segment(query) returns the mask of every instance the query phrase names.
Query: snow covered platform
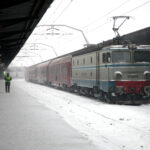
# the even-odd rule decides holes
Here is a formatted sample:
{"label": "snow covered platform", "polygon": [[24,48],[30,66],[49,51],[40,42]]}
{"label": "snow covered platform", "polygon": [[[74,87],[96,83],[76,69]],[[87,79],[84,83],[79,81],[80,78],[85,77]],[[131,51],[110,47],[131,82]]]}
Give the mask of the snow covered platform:
{"label": "snow covered platform", "polygon": [[[42,104],[37,101],[39,98],[33,93],[34,89],[31,90],[24,86],[25,81],[15,80],[17,81],[12,81],[11,89],[11,93],[5,93],[4,88],[4,81],[1,80],[0,83],[0,150],[98,150],[91,142],[87,137],[85,137],[67,123],[65,121],[57,112],[47,108]],[[44,101],[44,97],[40,99]],[[42,86],[41,89],[42,93]]]}
{"label": "snow covered platform", "polygon": [[4,81],[0,81],[0,149],[5,150],[150,150],[150,104],[141,105],[139,106],[119,105],[107,104],[95,99],[85,97],[48,87],[27,82],[23,80],[12,80],[11,93],[4,93]]}

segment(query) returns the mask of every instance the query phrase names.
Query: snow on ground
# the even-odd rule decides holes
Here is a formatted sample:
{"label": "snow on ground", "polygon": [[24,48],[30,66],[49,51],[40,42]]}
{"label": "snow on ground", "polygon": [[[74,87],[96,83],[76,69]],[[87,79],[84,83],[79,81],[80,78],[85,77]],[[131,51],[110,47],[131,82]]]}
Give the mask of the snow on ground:
{"label": "snow on ground", "polygon": [[106,104],[98,100],[85,97],[63,91],[48,87],[40,85],[27,82],[23,80],[17,80],[12,82],[12,87],[17,86],[22,89],[30,96],[34,97],[36,101],[37,101],[46,107],[54,110],[61,115],[64,119],[66,121],[73,127],[79,131],[101,150],[150,150],[150,104],[138,106],[120,105],[116,105]]}

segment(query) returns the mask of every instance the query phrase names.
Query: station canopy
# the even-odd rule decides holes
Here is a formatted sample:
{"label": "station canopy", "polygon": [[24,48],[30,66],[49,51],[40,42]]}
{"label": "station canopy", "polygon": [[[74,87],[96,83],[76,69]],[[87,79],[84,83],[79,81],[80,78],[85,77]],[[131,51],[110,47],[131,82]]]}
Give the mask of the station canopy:
{"label": "station canopy", "polygon": [[52,4],[53,0],[2,0],[0,4],[0,70],[7,68],[10,63],[14,58],[20,50],[21,48],[32,32],[50,5]]}

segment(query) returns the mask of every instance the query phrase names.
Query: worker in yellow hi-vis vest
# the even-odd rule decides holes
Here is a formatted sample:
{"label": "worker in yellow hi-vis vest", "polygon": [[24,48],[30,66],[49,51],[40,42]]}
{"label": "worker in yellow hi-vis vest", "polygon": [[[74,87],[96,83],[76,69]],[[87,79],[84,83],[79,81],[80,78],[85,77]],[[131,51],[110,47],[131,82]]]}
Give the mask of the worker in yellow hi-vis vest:
{"label": "worker in yellow hi-vis vest", "polygon": [[10,83],[12,79],[12,77],[8,74],[10,73],[7,73],[4,79],[5,79],[5,90],[6,94],[8,92],[10,92]]}

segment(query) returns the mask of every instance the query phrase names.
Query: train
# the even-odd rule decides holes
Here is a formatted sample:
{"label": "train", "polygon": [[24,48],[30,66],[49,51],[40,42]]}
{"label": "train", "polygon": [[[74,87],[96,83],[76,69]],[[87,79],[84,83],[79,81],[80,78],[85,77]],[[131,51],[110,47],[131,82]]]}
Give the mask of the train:
{"label": "train", "polygon": [[25,80],[36,83],[43,84],[54,87],[77,93],[91,97],[95,97],[105,102],[115,104],[136,104],[147,103],[150,99],[150,45],[123,44],[117,45],[111,45],[99,47],[95,46],[94,48],[90,47],[55,58],[49,60],[26,68],[25,75]]}

